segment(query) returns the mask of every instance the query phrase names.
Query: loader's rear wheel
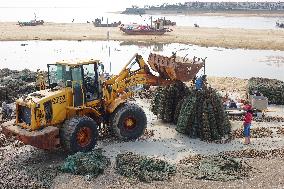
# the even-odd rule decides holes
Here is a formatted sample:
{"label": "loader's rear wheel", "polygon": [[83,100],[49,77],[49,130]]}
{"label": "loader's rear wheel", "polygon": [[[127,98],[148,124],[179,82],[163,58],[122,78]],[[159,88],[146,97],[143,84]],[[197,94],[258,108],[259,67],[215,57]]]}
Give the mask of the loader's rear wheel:
{"label": "loader's rear wheel", "polygon": [[75,153],[79,151],[85,152],[91,150],[96,144],[98,136],[97,125],[95,121],[88,117],[85,116],[81,117],[75,117],[65,121],[60,131],[61,138],[61,142],[64,148],[68,151],[72,153]]}
{"label": "loader's rear wheel", "polygon": [[147,124],[147,119],[145,114],[142,108],[135,104],[126,103],[123,105],[118,107],[118,108],[114,113],[111,120],[111,125],[116,135],[120,138],[126,140],[130,140],[139,138],[144,132],[146,128]]}

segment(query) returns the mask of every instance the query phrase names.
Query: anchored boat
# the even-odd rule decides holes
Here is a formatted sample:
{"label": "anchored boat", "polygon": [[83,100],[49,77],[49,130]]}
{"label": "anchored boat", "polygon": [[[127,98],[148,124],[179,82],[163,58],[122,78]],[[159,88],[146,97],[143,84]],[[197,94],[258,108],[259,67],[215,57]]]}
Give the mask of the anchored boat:
{"label": "anchored boat", "polygon": [[43,25],[44,23],[44,21],[42,20],[37,20],[37,17],[35,13],[34,14],[35,16],[33,20],[32,20],[25,22],[18,21],[18,25],[21,26],[32,26]]}
{"label": "anchored boat", "polygon": [[157,30],[153,28],[141,29],[140,28],[134,29],[121,28],[121,32],[122,31],[127,34],[130,35],[162,35],[166,33],[167,32],[171,32],[166,29]]}
{"label": "anchored boat", "polygon": [[163,24],[163,20],[157,20],[153,22],[154,24],[154,28],[151,21],[151,26],[145,25],[126,25],[128,26],[121,25],[120,30],[129,35],[162,35],[166,33],[167,32],[171,32],[172,30],[173,29],[165,28]]}
{"label": "anchored boat", "polygon": [[42,20],[33,20],[26,22],[22,22],[18,21],[18,25],[23,26],[32,26],[43,25],[44,23],[44,21]]}
{"label": "anchored boat", "polygon": [[117,27],[121,25],[121,21],[118,22],[108,23],[108,20],[106,24],[102,24],[102,20],[98,18],[96,19],[94,20],[96,21],[92,21],[95,27]]}

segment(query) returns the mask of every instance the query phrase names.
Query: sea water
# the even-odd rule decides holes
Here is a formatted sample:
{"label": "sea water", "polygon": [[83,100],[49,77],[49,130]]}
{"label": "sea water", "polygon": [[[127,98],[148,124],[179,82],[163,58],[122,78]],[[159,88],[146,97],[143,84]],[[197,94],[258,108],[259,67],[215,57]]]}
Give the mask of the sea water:
{"label": "sea water", "polygon": [[84,23],[93,21],[97,18],[102,19],[102,23],[112,22],[116,22],[120,21],[124,24],[137,23],[146,25],[146,24],[150,25],[151,21],[151,16],[153,20],[165,17],[177,23],[177,26],[194,26],[192,25],[197,24],[201,27],[235,28],[256,29],[267,29],[280,30],[276,26],[276,21],[284,19],[281,17],[245,17],[239,16],[235,17],[221,16],[205,16],[183,15],[184,14],[177,15],[127,15],[116,13],[109,13],[102,10],[94,7],[86,8],[75,8],[77,7],[61,8],[52,7],[47,8],[41,7],[27,8],[15,8],[5,7],[7,8],[0,7],[0,22],[7,22],[28,21],[34,18],[34,14],[36,14],[37,19],[41,19],[46,22],[65,23]]}
{"label": "sea water", "polygon": [[123,42],[119,41],[70,41],[61,40],[57,41],[4,41],[0,42],[0,68],[6,68],[20,70],[27,68],[35,71],[38,69],[46,70],[46,64],[51,64],[61,60],[88,59],[97,59],[105,64],[105,71],[117,74],[135,53],[140,53],[147,62],[149,53],[156,53],[171,57],[172,52],[176,52],[178,56],[189,58],[198,57],[203,58],[207,57],[206,62],[206,74],[212,76],[235,77],[243,78],[258,77],[263,77],[284,80],[284,51],[262,50],[230,49],[211,47],[202,47],[194,45],[189,45],[176,43],[166,44],[154,43],[156,44]]}

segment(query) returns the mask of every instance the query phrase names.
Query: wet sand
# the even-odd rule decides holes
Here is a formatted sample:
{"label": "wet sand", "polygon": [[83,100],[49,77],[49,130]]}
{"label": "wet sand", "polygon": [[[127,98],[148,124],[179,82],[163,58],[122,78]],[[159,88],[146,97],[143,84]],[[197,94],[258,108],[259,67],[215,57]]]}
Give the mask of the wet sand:
{"label": "wet sand", "polygon": [[29,26],[21,27],[15,23],[10,22],[8,23],[0,23],[0,40],[4,41],[19,40],[17,41],[26,40],[107,40],[107,33],[109,30],[109,40],[117,40],[129,42],[136,42],[161,43],[176,43],[193,44],[203,46],[211,46],[229,48],[261,49],[280,50],[284,50],[284,30],[264,30],[242,29],[232,29],[210,28],[179,27],[173,27],[174,32],[169,32],[162,36],[139,35],[131,36],[124,34],[117,28],[96,28],[90,23],[46,23],[41,26]]}

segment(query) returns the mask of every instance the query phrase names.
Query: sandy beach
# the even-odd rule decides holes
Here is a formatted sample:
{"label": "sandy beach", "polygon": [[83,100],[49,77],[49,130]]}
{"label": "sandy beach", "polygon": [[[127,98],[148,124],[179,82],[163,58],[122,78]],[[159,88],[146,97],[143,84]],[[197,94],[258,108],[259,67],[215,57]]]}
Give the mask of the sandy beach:
{"label": "sandy beach", "polygon": [[14,22],[2,22],[0,25],[0,40],[4,41],[39,40],[107,40],[107,33],[109,30],[109,40],[117,40],[129,42],[136,42],[161,43],[176,43],[193,44],[203,46],[211,46],[229,48],[261,49],[278,50],[284,50],[284,30],[264,30],[242,29],[203,28],[185,27],[173,27],[173,32],[169,32],[162,36],[147,36],[143,35],[139,36],[131,36],[124,34],[117,28],[96,28],[90,23],[45,23],[44,25],[31,27],[29,26],[21,27]]}

